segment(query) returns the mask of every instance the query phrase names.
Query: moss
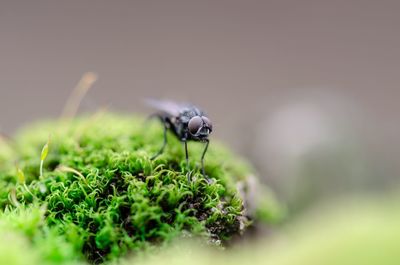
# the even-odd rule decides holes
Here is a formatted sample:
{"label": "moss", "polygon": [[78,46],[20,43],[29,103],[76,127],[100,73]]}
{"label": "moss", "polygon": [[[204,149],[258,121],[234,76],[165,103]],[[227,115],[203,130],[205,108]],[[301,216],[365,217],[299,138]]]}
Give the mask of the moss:
{"label": "moss", "polygon": [[398,265],[400,260],[399,246],[400,242],[400,200],[399,193],[396,189],[395,194],[389,192],[379,195],[365,194],[361,196],[345,196],[335,201],[319,203],[319,206],[297,218],[285,226],[280,227],[279,233],[258,242],[250,242],[246,245],[229,249],[223,252],[210,250],[196,242],[184,241],[178,242],[160,253],[144,260],[136,259],[127,260],[124,265],[138,264],[143,265],[159,265],[163,264],[176,265],[188,264],[195,265],[211,264],[228,265],[241,265],[245,264],[258,265],[308,265],[313,264],[336,265],[352,265],[356,264],[369,265],[383,264],[388,265]]}
{"label": "moss", "polygon": [[[42,250],[39,254],[47,260],[75,260],[78,256],[93,263],[116,259],[128,253],[136,253],[164,245],[177,237],[196,236],[217,245],[222,245],[234,235],[241,234],[257,214],[251,214],[243,208],[246,196],[237,192],[237,183],[245,183],[251,171],[246,164],[217,143],[212,142],[206,157],[206,174],[215,181],[209,185],[200,172],[199,158],[202,148],[201,143],[190,143],[190,161],[189,172],[186,168],[182,144],[170,134],[166,152],[153,161],[149,159],[162,145],[162,127],[156,123],[145,123],[142,118],[104,113],[100,113],[67,121],[54,121],[42,122],[29,126],[16,135],[14,145],[11,149],[3,143],[0,147],[0,206],[5,215],[34,207],[43,209],[43,218],[39,225],[29,218],[20,229],[35,247],[41,237],[50,251],[46,254]],[[40,152],[51,134],[50,151],[44,163],[44,174],[40,177]],[[265,209],[264,220],[273,222],[278,212],[269,201],[270,209]],[[18,183],[14,161],[18,161],[18,167],[24,172],[26,184]],[[58,253],[53,244],[57,238],[69,253]],[[186,174],[192,175],[190,183]]]}
{"label": "moss", "polygon": [[34,265],[49,265],[53,264],[70,265],[83,265],[83,258],[74,247],[73,243],[67,241],[65,237],[60,235],[57,227],[51,227],[47,226],[44,218],[45,208],[37,205],[32,205],[27,207],[20,207],[13,209],[7,209],[0,214],[0,236],[2,239],[0,242],[0,264],[19,265],[23,265],[27,264]]}

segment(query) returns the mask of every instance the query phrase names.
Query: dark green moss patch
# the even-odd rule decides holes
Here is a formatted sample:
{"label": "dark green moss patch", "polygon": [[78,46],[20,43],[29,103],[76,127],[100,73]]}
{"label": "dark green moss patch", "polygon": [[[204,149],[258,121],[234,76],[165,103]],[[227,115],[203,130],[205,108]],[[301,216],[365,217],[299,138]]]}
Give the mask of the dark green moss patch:
{"label": "dark green moss patch", "polygon": [[[33,207],[40,207],[44,209],[43,224],[62,238],[76,253],[92,263],[100,263],[106,260],[113,260],[126,254],[144,250],[157,246],[163,246],[175,238],[188,235],[200,237],[215,244],[223,244],[232,236],[242,233],[254,216],[245,213],[243,196],[237,192],[237,183],[244,182],[249,175],[249,168],[223,148],[212,141],[206,159],[206,174],[215,181],[209,185],[200,172],[199,158],[203,147],[198,143],[190,143],[190,171],[186,170],[182,144],[171,135],[165,153],[153,161],[149,158],[157,152],[162,143],[162,127],[157,123],[145,123],[142,119],[102,113],[69,121],[54,121],[30,126],[16,136],[14,148],[8,148],[4,143],[0,148],[0,206],[3,211],[15,211],[22,208]],[[44,175],[40,176],[39,171],[41,150],[48,138],[51,133],[50,151],[44,163]],[[18,182],[14,161],[18,161],[18,167],[25,173],[26,187]],[[274,209],[265,209],[269,214]],[[275,217],[270,214],[270,221]],[[187,174],[191,175],[190,183]]]}

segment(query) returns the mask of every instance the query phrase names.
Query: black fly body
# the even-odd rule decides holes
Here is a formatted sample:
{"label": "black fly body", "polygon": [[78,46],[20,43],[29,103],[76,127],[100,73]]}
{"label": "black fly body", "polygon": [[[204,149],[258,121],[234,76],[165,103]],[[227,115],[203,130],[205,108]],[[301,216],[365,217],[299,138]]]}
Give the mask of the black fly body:
{"label": "black fly body", "polygon": [[184,143],[184,146],[187,166],[189,158],[188,155],[187,141],[197,141],[204,142],[205,146],[201,158],[202,175],[206,177],[204,165],[204,158],[208,148],[209,142],[208,138],[212,130],[212,123],[202,110],[195,106],[190,104],[183,104],[165,100],[156,100],[152,99],[147,101],[148,104],[159,111],[151,116],[156,117],[161,121],[164,126],[164,140],[160,150],[151,158],[154,159],[164,152],[164,150],[167,143],[167,130],[169,130],[180,140]]}

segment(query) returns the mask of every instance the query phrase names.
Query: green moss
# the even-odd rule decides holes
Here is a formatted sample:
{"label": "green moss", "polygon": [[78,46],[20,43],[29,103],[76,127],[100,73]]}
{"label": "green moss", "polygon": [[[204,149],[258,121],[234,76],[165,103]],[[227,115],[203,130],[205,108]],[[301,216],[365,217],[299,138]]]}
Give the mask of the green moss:
{"label": "green moss", "polygon": [[[249,167],[217,143],[212,142],[206,157],[206,174],[215,181],[209,185],[200,172],[199,158],[202,148],[201,143],[190,143],[190,172],[186,168],[182,144],[170,134],[166,152],[154,160],[150,160],[151,156],[157,152],[162,143],[162,127],[157,123],[145,123],[143,119],[112,114],[101,113],[68,121],[56,121],[42,122],[28,127],[15,136],[15,146],[9,148],[3,143],[0,147],[0,208],[7,212],[21,211],[35,206],[44,209],[41,226],[28,218],[20,230],[37,247],[40,236],[33,238],[33,234],[40,232],[49,253],[40,252],[41,257],[46,256],[45,260],[72,260],[81,257],[95,263],[116,259],[128,253],[135,253],[163,245],[178,237],[197,236],[215,244],[223,244],[234,235],[241,234],[257,214],[252,215],[243,208],[245,195],[237,193],[237,183],[243,184],[251,174]],[[41,150],[51,134],[50,152],[44,163],[44,175],[40,176],[39,171]],[[57,253],[48,238],[57,239],[65,245],[68,253]],[[14,161],[24,173],[27,186],[18,183]],[[272,206],[263,217],[268,221],[274,221],[278,212],[276,207]],[[191,175],[192,182],[188,182],[187,174]]]}
{"label": "green moss", "polygon": [[20,207],[13,209],[7,209],[0,214],[0,236],[2,240],[0,242],[0,264],[17,265],[49,265],[53,264],[68,265],[75,265],[84,264],[82,255],[77,250],[72,242],[68,242],[65,237],[61,235],[56,227],[51,227],[47,226],[44,215],[46,208],[33,205],[26,207]]}
{"label": "green moss", "polygon": [[158,254],[144,260],[136,259],[127,260],[123,265],[160,265],[164,264],[175,265],[189,264],[194,265],[212,264],[225,265],[241,265],[245,264],[258,265],[308,265],[312,264],[335,265],[374,265],[378,264],[391,265],[398,265],[400,260],[399,246],[400,242],[400,200],[399,193],[396,189],[396,194],[385,193],[378,196],[372,194],[354,197],[350,196],[341,197],[339,201],[324,203],[284,226],[280,227],[279,232],[267,239],[256,242],[250,242],[246,245],[229,249],[223,252],[213,251],[195,242],[181,241]]}

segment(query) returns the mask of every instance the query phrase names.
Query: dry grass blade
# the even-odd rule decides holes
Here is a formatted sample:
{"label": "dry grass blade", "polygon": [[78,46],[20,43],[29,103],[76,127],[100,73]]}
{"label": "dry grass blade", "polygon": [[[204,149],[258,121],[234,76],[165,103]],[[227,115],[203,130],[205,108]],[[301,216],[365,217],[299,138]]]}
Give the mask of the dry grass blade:
{"label": "dry grass blade", "polygon": [[15,143],[13,139],[8,135],[4,133],[0,132],[0,143],[3,143],[7,145],[12,148],[13,147],[15,147]]}
{"label": "dry grass blade", "polygon": [[66,103],[62,113],[61,116],[62,119],[67,119],[75,117],[78,111],[81,102],[89,90],[93,85],[96,81],[98,77],[96,73],[90,72],[86,72],[82,77],[72,92]]}

